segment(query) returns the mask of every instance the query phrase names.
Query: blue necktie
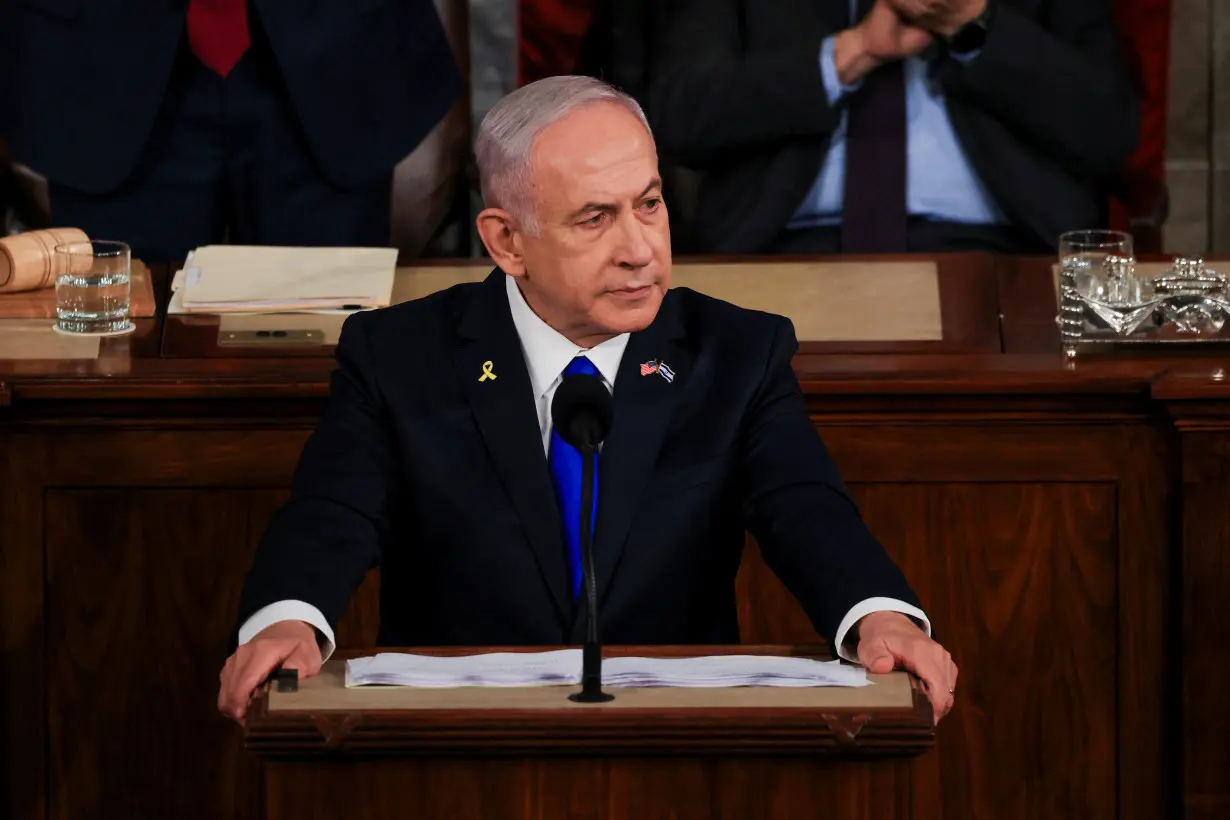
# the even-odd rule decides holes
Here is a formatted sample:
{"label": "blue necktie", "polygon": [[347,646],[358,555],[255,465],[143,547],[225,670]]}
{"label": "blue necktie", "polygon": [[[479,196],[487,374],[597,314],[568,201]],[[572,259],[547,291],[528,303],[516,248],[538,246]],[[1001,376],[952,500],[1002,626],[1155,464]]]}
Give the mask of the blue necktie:
{"label": "blue necktie", "polygon": [[[582,458],[579,450],[564,441],[557,431],[552,429],[548,459],[559,509],[561,514],[569,563],[571,586],[574,598],[579,594],[582,582],[581,535],[580,531],[582,480]],[[583,356],[577,356],[564,371],[564,377],[580,374],[599,376],[599,372],[589,359]],[[591,534],[598,507],[598,452],[593,453],[594,464],[594,478],[591,523]]]}

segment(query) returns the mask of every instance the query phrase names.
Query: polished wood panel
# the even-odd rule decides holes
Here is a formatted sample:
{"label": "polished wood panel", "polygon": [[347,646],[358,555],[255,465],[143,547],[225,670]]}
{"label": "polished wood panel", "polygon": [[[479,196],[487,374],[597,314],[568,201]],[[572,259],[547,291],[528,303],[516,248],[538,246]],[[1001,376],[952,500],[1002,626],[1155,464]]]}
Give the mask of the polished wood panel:
{"label": "polished wood panel", "polygon": [[[906,573],[929,614],[936,637],[949,648],[962,672],[954,711],[939,727],[937,771],[931,772],[939,799],[916,807],[917,817],[955,818],[1116,817],[1116,647],[1106,636],[1115,634],[1118,616],[1115,485],[1108,483],[995,483],[862,485],[851,488],[867,521]],[[744,639],[754,641],[800,641],[814,635],[801,611],[754,552],[744,568]]]}
{"label": "polished wood panel", "polygon": [[1191,820],[1216,820],[1230,816],[1230,784],[1226,778],[1230,768],[1230,689],[1227,685],[1227,662],[1230,657],[1230,622],[1225,607],[1230,588],[1230,515],[1226,512],[1230,497],[1230,418],[1226,419],[1226,431],[1185,433],[1183,443],[1184,524],[1182,580],[1183,620],[1183,675],[1184,783],[1186,816]]}
{"label": "polished wood panel", "polygon": [[1184,362],[1182,366],[1155,381],[1152,386],[1152,396],[1156,399],[1167,403],[1180,428],[1186,430],[1194,429],[1202,424],[1201,419],[1208,419],[1208,429],[1225,430],[1227,413],[1226,402],[1230,401],[1230,355],[1222,358],[1196,362]]}
{"label": "polished wood panel", "polygon": [[1059,354],[1061,348],[1058,327],[1055,321],[1058,311],[1054,278],[1052,268],[1057,259],[1052,256],[1001,259],[997,269],[1003,350],[1008,353],[1046,353]]}
{"label": "polished wood panel", "polygon": [[[844,469],[870,524],[906,568],[936,621],[937,634],[952,649],[964,671],[963,681],[985,685],[979,708],[984,719],[1021,702],[1021,691],[1054,674],[1049,666],[1030,667],[1018,688],[991,686],[1006,659],[985,653],[987,640],[972,646],[945,609],[946,590],[957,589],[978,605],[963,615],[975,619],[994,609],[999,593],[981,576],[949,574],[954,555],[983,555],[993,546],[1005,556],[1039,554],[1053,560],[1057,543],[1072,547],[1056,533],[1076,533],[1075,546],[1101,545],[1091,553],[1101,561],[1116,552],[1105,545],[1143,534],[1131,553],[1147,554],[1165,542],[1148,535],[1158,528],[1139,514],[1149,508],[1135,502],[1125,513],[1081,501],[1134,483],[1133,497],[1148,485],[1128,457],[1150,433],[1144,424],[1122,426],[1125,436],[1101,424],[1105,411],[1094,407],[1087,418],[1068,410],[1066,424],[1054,410],[1049,423],[1036,415],[992,424],[982,409],[959,416],[948,410],[936,421],[907,423],[891,414],[855,419],[817,415],[827,441]],[[175,493],[212,495],[206,486],[251,485],[246,543],[250,549],[285,491],[259,488],[284,486],[306,430],[250,429],[218,419],[215,430],[151,421],[152,429],[49,428],[43,465],[50,483],[83,483],[121,488],[146,483],[184,487]],[[1118,802],[1106,794],[1097,805],[1088,790],[1105,778],[1098,753],[1054,784],[1055,769],[1034,762],[1055,734],[1068,737],[1062,723],[1046,723],[1000,750],[992,723],[965,723],[965,687],[957,711],[941,728],[940,752],[916,762],[913,777],[917,817],[944,805],[948,817],[976,817],[999,772],[1009,779],[1025,771],[1068,801],[1062,805],[1023,802],[1014,817],[1042,807],[1064,817],[1065,805],[1097,818]],[[812,634],[801,612],[763,565],[750,560],[743,570],[742,607],[746,640],[795,640]],[[1137,748],[1138,776],[1124,779],[1127,784],[1147,783],[1158,768],[1161,745],[1137,744],[1135,735],[1119,735],[1095,707],[1073,725],[1097,730],[1071,748],[1089,751],[1116,745]],[[338,634],[341,645],[370,644],[378,611],[374,576],[367,591],[357,595]],[[989,541],[977,537],[1001,515],[1012,521],[1021,508],[1030,511],[1026,521]],[[1112,609],[1122,619],[1156,594],[1139,587],[1121,593],[1132,606]],[[1035,607],[1016,628],[1039,632],[1054,613]],[[1129,690],[1118,695],[1112,683],[1097,692],[1102,707],[1111,708],[1117,697],[1148,702]],[[1070,505],[1093,520],[1098,538],[1071,524]],[[998,767],[970,767],[972,751],[1001,754]],[[1075,658],[1082,633],[1056,627],[1066,638],[1059,648]],[[209,550],[209,525],[178,534],[182,540],[206,539],[201,549]],[[162,761],[146,760],[129,776],[154,777]],[[1082,707],[1094,696],[1077,688],[1075,697]],[[1060,564],[1064,579],[1084,564]],[[1065,605],[1078,589],[1055,592]],[[961,523],[976,510],[991,518]],[[84,532],[77,542],[65,536],[64,545],[90,543]],[[1018,644],[1015,639],[996,650],[1012,653]],[[954,792],[970,809],[952,808]],[[1145,624],[1133,624],[1131,646]],[[1098,423],[1097,427],[1073,426],[1076,419]],[[222,636],[230,623],[209,627]],[[155,548],[148,540],[139,547],[142,553]],[[56,645],[76,643],[66,635]],[[1156,657],[1141,659],[1155,669]],[[994,461],[980,456],[995,451]]]}
{"label": "polished wood panel", "polygon": [[250,556],[246,548],[253,499],[251,491],[140,489],[54,489],[46,496],[48,642],[57,649],[48,658],[50,816],[60,818],[97,817],[253,818],[261,815],[261,763],[244,752],[233,730],[216,713],[217,673],[228,653],[226,641]]}
{"label": "polished wood panel", "polygon": [[948,485],[934,492],[928,512],[929,549],[898,556],[904,570],[926,591],[937,635],[950,646],[957,664],[972,672],[959,682],[960,696],[951,725],[943,726],[942,805],[968,817],[1024,818],[1066,816],[1115,818],[1119,813],[1112,797],[1116,779],[1115,646],[1104,638],[1114,633],[1116,621],[1115,488],[1098,484]]}
{"label": "polished wood panel", "polygon": [[[621,756],[828,757],[855,758],[917,755],[931,748],[935,734],[931,707],[918,680],[897,671],[869,689],[840,689],[611,690],[616,699],[608,707],[576,708],[564,695],[578,687],[559,689],[534,687],[494,691],[425,692],[348,689],[343,685],[343,661],[332,658],[322,672],[293,693],[262,692],[248,711],[245,723],[246,748],[270,759],[297,758],[455,756]],[[731,646],[605,646],[604,656],[692,657],[702,654],[755,654],[828,659],[828,653],[818,646],[739,645]],[[387,649],[448,656],[481,652],[525,652],[538,647],[404,647]],[[353,654],[371,655],[374,649],[358,647]]]}
{"label": "polished wood panel", "polygon": [[37,437],[0,427],[0,728],[0,816],[20,820],[43,820],[47,817],[46,802],[47,786],[45,758],[47,710],[45,665],[47,641],[44,606],[42,528],[44,519],[40,497],[45,477],[42,468],[47,456],[48,442]]}
{"label": "polished wood panel", "polygon": [[1176,803],[1182,755],[1161,751],[1178,747],[1173,716],[1181,711],[1175,676],[1164,671],[1173,664],[1174,636],[1178,631],[1174,583],[1179,573],[1173,545],[1180,541],[1178,516],[1180,490],[1174,431],[1154,420],[1144,426],[1115,425],[1101,428],[1108,446],[1121,463],[1121,477],[1117,485],[1118,516],[1115,523],[1117,540],[1118,614],[1115,636],[1118,649],[1117,711],[1119,776],[1118,783],[1119,816],[1125,820],[1148,820],[1168,814]]}
{"label": "polished wood panel", "polygon": [[[848,763],[787,759],[530,759],[516,760],[405,760],[318,764],[269,763],[269,820],[354,816],[375,820],[412,817],[446,817],[452,820],[641,820],[670,817],[676,820],[720,820],[724,818],[794,819],[814,816],[821,806],[824,816],[855,820],[908,820],[910,808],[897,798],[909,781],[907,764],[900,762]],[[305,794],[303,777],[313,778],[312,789]]]}
{"label": "polished wood panel", "polygon": [[[1037,273],[1013,280],[1018,261],[997,260],[1004,353],[802,353],[794,360],[810,410],[870,524],[907,571],[962,670],[956,710],[939,728],[938,750],[909,763],[910,804],[878,815],[923,818],[1026,816],[1221,819],[1230,805],[1225,746],[1230,714],[1219,683],[1230,669],[1221,603],[1230,584],[1224,549],[1230,534],[1230,391],[1225,353],[1214,347],[1088,356],[1068,364],[1053,351],[1053,323]],[[211,601],[183,601],[179,610],[151,614],[148,635],[136,636],[126,601],[106,601],[76,565],[161,608],[172,605],[151,580],[126,577],[157,566],[191,597],[230,587],[284,493],[300,447],[324,405],[332,363],[327,359],[166,359],[138,344],[95,362],[0,360],[0,723],[0,816],[41,819],[78,807],[84,815],[113,791],[109,778],[134,789],[119,806],[179,808],[168,784],[188,764],[146,755],[120,773],[114,749],[171,749],[152,721],[132,719],[115,735],[87,728],[70,754],[66,724],[53,723],[52,697],[72,716],[85,714],[94,674],[107,686],[139,691],[151,676],[202,696],[232,624]],[[753,550],[741,570],[737,590],[745,640],[815,641],[810,624]],[[200,754],[231,755],[239,733],[212,714],[213,692],[174,723],[186,748],[192,735],[207,739]],[[378,621],[378,573],[372,573],[352,602],[337,635],[343,648],[373,645]],[[78,642],[114,630],[157,645],[166,659],[110,668],[103,652]],[[113,496],[121,512],[100,531],[117,551],[106,565],[89,522],[107,518]],[[214,499],[246,512],[247,528],[210,519]],[[142,500],[150,496],[181,499],[192,527]],[[199,638],[179,641],[193,606],[205,613]],[[674,776],[696,785],[709,775],[694,766]],[[241,804],[233,795],[205,797],[202,807]],[[133,714],[129,695],[118,695],[120,714]],[[188,791],[203,789],[202,780],[184,776]],[[721,783],[737,782],[742,770],[722,773]],[[171,552],[153,536],[177,539]]]}
{"label": "polished wood panel", "polygon": [[[675,260],[677,266],[699,263],[706,265],[771,265],[785,263],[874,263],[908,261],[935,262],[937,269],[942,339],[915,341],[802,341],[799,348],[806,353],[941,353],[1001,352],[1002,344],[998,319],[1000,260],[990,254],[970,253],[966,254],[904,255],[894,258],[846,256],[797,258],[787,257],[719,257]],[[331,344],[219,345],[221,317],[215,314],[167,315],[161,355],[171,358],[209,359],[319,358],[332,356],[334,348]],[[457,260],[468,265],[474,260]]]}
{"label": "polished wood panel", "polygon": [[1191,366],[1154,384],[1154,395],[1165,402],[1182,439],[1181,638],[1176,653],[1181,656],[1183,803],[1185,816],[1191,820],[1212,820],[1230,815],[1230,786],[1225,775],[1230,768],[1226,739],[1230,734],[1230,709],[1224,683],[1230,660],[1230,632],[1225,615],[1226,590],[1230,588],[1230,559],[1227,552],[1230,535],[1230,392],[1225,367],[1218,365]]}
{"label": "polished wood panel", "polygon": [[[718,710],[688,705],[686,698],[668,707],[577,708],[570,706],[405,710],[396,707],[315,711],[299,695],[280,695],[285,702],[271,709],[272,693],[259,695],[247,719],[247,745],[269,760],[268,818],[332,817],[345,811],[365,817],[558,818],[794,818],[809,815],[821,804],[832,817],[910,818],[910,775],[905,756],[927,749],[935,738],[928,703],[920,688],[913,688],[911,706],[770,707],[763,697],[744,697]],[[779,646],[707,647],[702,651],[811,656],[815,648]],[[695,656],[700,647],[609,647],[610,655]],[[437,654],[518,650],[511,647],[465,648],[415,648]]]}
{"label": "polished wood panel", "polygon": [[1153,396],[1164,402],[1181,437],[1182,513],[1179,584],[1181,600],[1179,638],[1171,640],[1171,654],[1180,658],[1182,675],[1176,686],[1181,694],[1181,724],[1176,729],[1183,767],[1182,796],[1183,815],[1190,820],[1212,820],[1230,816],[1230,743],[1230,704],[1227,700],[1225,682],[1230,664],[1230,629],[1225,613],[1226,594],[1230,587],[1230,504],[1230,389],[1225,362],[1193,363],[1153,384]]}

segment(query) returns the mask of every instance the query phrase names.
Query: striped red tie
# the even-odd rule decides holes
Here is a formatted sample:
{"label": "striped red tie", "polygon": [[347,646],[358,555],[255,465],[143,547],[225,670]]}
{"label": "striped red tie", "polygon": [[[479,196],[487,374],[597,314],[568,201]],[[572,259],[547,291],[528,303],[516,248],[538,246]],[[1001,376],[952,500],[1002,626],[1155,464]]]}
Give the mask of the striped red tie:
{"label": "striped red tie", "polygon": [[205,65],[223,78],[229,74],[249,47],[251,41],[247,17],[246,0],[190,0],[187,18],[188,37],[192,51]]}

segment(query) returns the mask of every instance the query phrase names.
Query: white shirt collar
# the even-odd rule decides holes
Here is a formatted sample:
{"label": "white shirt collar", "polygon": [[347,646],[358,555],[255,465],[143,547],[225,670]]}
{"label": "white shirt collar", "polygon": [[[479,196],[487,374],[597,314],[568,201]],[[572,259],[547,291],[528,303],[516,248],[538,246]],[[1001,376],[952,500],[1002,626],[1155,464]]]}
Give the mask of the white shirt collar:
{"label": "white shirt collar", "polygon": [[512,317],[522,348],[535,396],[541,398],[549,392],[573,358],[579,355],[586,355],[597,369],[609,388],[613,388],[618,370],[629,339],[629,333],[620,334],[588,350],[576,345],[542,320],[527,304],[514,277],[506,274],[506,287]]}

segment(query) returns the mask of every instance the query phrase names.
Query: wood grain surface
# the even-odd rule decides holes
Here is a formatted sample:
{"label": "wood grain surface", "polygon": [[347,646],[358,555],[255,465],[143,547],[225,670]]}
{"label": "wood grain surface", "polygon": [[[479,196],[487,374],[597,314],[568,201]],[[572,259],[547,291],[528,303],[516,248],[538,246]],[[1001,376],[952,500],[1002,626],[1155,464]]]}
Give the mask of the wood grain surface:
{"label": "wood grain surface", "polygon": [[[54,286],[35,290],[0,294],[0,319],[50,319],[56,317],[56,295]],[[158,307],[150,269],[141,260],[133,259],[131,265],[130,317],[135,318],[153,318],[157,313]]]}
{"label": "wood grain surface", "polygon": [[[1230,743],[1226,743],[1230,726],[1230,704],[1226,699],[1230,632],[1225,603],[1230,584],[1230,517],[1227,501],[1230,496],[1230,414],[1223,415],[1217,430],[1205,407],[1195,420],[1197,424],[1183,434],[1182,451],[1183,495],[1181,569],[1182,742],[1184,810],[1187,820],[1217,820],[1230,816]],[[1196,391],[1203,401],[1208,401],[1208,390],[1199,386]],[[1185,426],[1188,419],[1180,416],[1179,423]]]}
{"label": "wood grain surface", "polygon": [[[640,820],[666,818],[677,820],[717,820],[727,818],[757,818],[761,820],[795,820],[816,815],[855,820],[906,820],[912,816],[907,800],[910,777],[907,764],[888,760],[871,763],[813,761],[804,759],[682,758],[655,759],[530,758],[511,761],[462,759],[371,761],[360,763],[305,764],[290,762],[269,763],[268,792],[269,820],[350,816],[386,820],[416,817],[461,820]],[[310,789],[303,787],[307,773],[312,777]]]}
{"label": "wood grain surface", "polygon": [[[779,313],[793,320],[802,350],[815,353],[848,352],[864,353],[915,352],[923,353],[1000,352],[1001,342],[997,313],[999,260],[987,254],[942,254],[934,257],[910,256],[869,260],[848,257],[790,258],[736,257],[678,261],[673,270],[672,287],[686,287],[750,308]],[[344,316],[272,316],[263,324],[259,317],[231,318],[205,314],[168,315],[162,355],[174,358],[320,358],[332,355]],[[418,298],[460,283],[482,280],[491,272],[491,266],[458,264],[399,269],[394,286],[394,302]],[[267,345],[277,340],[266,337],[263,344],[222,344],[220,332],[239,327],[247,329],[318,329],[321,342]]]}
{"label": "wood grain surface", "polygon": [[[1091,357],[1069,365],[1047,348],[1049,318],[1028,306],[1039,283],[1000,259],[996,271],[1004,351],[800,352],[795,362],[809,409],[872,529],[902,565],[961,670],[956,709],[938,728],[935,751],[917,758],[818,771],[799,761],[679,757],[668,767],[588,759],[459,760],[444,780],[362,794],[372,817],[414,807],[443,807],[448,816],[533,816],[534,805],[586,817],[587,795],[602,795],[606,816],[633,816],[650,798],[684,816],[704,817],[716,794],[747,817],[799,809],[777,798],[796,791],[856,817],[1213,820],[1227,816],[1230,717],[1221,683],[1230,671],[1222,603],[1230,581],[1225,545],[1230,535],[1230,397],[1225,354],[1209,350]],[[326,358],[161,358],[155,334],[121,354],[83,360],[0,360],[0,814],[20,820],[92,816],[261,818],[266,810],[259,764],[243,750],[241,732],[214,712],[218,668],[233,627],[235,597],[259,535],[285,494],[299,450],[324,405],[332,363]],[[737,586],[742,635],[747,642],[808,643],[818,636],[751,544]],[[371,646],[378,622],[379,573],[373,572],[356,593],[337,633],[342,647]],[[269,766],[268,805],[294,811],[293,777],[280,761]],[[316,770],[325,786],[382,776],[380,767],[417,763],[391,762]]]}
{"label": "wood grain surface", "polygon": [[248,560],[249,491],[110,488],[53,490],[46,496],[48,629],[57,650],[48,657],[49,783],[54,798],[52,818],[121,816],[194,818],[251,817],[260,812],[261,762],[246,754],[231,728],[216,712],[217,672],[227,655],[226,633],[233,618]]}

